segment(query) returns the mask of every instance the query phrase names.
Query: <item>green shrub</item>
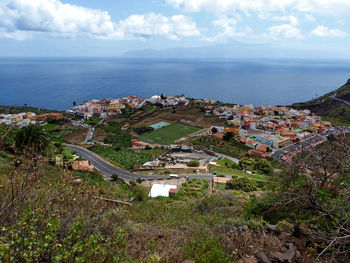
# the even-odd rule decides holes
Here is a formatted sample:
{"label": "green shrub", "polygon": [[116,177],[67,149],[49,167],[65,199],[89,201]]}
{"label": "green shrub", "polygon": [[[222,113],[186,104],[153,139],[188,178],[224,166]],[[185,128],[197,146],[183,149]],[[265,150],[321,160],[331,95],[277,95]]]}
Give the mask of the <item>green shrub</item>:
{"label": "green shrub", "polygon": [[244,177],[240,178],[234,178],[228,181],[227,180],[226,187],[227,189],[234,190],[241,190],[247,192],[249,192],[254,191],[258,189],[257,184],[255,181]]}
{"label": "green shrub", "polygon": [[294,225],[285,220],[281,220],[283,221],[279,221],[276,226],[277,230],[277,231],[282,232],[286,232],[290,234],[293,234],[294,230]]}
{"label": "green shrub", "polygon": [[222,262],[220,263],[231,262],[230,257],[226,254],[224,249],[217,238],[206,237],[196,241],[192,242],[186,245],[185,249],[186,253],[185,254],[184,259],[189,259],[194,261],[197,263],[203,263]]}
{"label": "green shrub", "polygon": [[188,168],[189,167],[199,167],[200,165],[199,161],[197,160],[193,160],[187,163]]}
{"label": "green shrub", "polygon": [[209,187],[209,180],[205,179],[206,180],[196,179],[191,179],[190,181],[183,183],[177,194],[177,196],[182,197],[191,197],[200,198],[205,196]]}
{"label": "green shrub", "polygon": [[49,217],[45,214],[38,211],[27,211],[20,220],[6,229],[0,237],[0,262],[102,262],[106,261],[110,262],[116,259],[120,259],[120,262],[127,259],[124,252],[120,253],[118,249],[125,247],[125,233],[121,231],[116,231],[108,237],[98,234],[89,234],[85,228],[85,224],[81,220],[77,220],[66,229],[63,228],[58,215],[51,213]]}
{"label": "green shrub", "polygon": [[[149,190],[146,188],[140,185],[136,185],[132,187],[132,194],[133,200],[141,202],[146,200],[148,197]],[[132,181],[129,183],[133,182],[135,181]]]}

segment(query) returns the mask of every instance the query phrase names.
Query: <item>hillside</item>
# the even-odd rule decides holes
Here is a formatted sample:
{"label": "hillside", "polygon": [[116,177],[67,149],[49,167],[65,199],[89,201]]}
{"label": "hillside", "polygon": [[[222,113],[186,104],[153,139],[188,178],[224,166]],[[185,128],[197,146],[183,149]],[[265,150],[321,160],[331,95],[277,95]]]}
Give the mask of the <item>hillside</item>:
{"label": "hillside", "polygon": [[350,120],[350,106],[342,101],[346,101],[350,102],[350,78],[345,84],[338,89],[324,95],[313,100],[301,103],[297,103],[292,105],[293,108],[300,109],[309,109],[314,113],[321,116],[325,117],[334,118],[346,121]]}

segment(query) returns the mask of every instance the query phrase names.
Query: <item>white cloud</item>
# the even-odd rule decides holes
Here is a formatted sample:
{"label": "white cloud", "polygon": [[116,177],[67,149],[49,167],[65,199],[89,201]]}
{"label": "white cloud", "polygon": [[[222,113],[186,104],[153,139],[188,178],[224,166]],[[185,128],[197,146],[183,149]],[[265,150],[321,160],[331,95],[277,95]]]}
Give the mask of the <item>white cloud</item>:
{"label": "white cloud", "polygon": [[317,19],[313,16],[309,14],[305,14],[303,21],[308,22],[315,22],[316,20]]}
{"label": "white cloud", "polygon": [[204,10],[216,13],[222,13],[229,14],[233,12],[240,11],[244,13],[256,12],[259,13],[269,13],[278,11],[282,11],[284,12],[289,9],[295,11],[313,13],[317,14],[332,15],[345,14],[350,11],[350,0],[167,0],[168,3],[178,8],[182,8],[187,11],[196,12]]}
{"label": "white cloud", "polygon": [[229,39],[246,36],[253,32],[254,31],[250,27],[246,27],[242,29],[237,30],[237,20],[223,16],[213,21],[213,24],[218,27],[223,31],[213,37],[204,37],[203,39],[207,41],[214,42],[220,42],[225,41]]}
{"label": "white cloud", "polygon": [[339,38],[346,37],[348,34],[345,32],[338,29],[330,29],[324,26],[318,26],[311,32],[311,36],[312,35],[320,37],[335,37]]}
{"label": "white cloud", "polygon": [[264,37],[268,39],[276,39],[274,40],[285,38],[303,38],[302,33],[301,35],[300,29],[297,28],[292,25],[288,24],[282,24],[284,25],[273,26],[268,28],[266,33],[263,34],[263,38]]}
{"label": "white cloud", "polygon": [[299,23],[298,18],[294,16],[273,16],[272,18],[273,20],[282,21],[289,21],[292,26],[297,26]]}
{"label": "white cloud", "polygon": [[15,31],[42,33],[52,33],[59,37],[61,33],[63,37],[70,36],[87,35],[95,37],[103,37],[113,33],[115,26],[108,13],[104,11],[96,10],[68,4],[64,4],[57,0],[5,0],[0,5],[0,27],[10,33],[17,32]]}
{"label": "white cloud", "polygon": [[59,37],[63,38],[84,36],[105,39],[143,39],[154,36],[160,36],[172,39],[179,39],[183,37],[196,36],[200,34],[196,27],[195,23],[189,18],[182,15],[167,17],[157,14],[133,15],[117,23],[113,22],[109,14],[105,11],[87,8],[80,6],[62,3],[60,0],[0,0],[0,38],[26,39],[36,34],[46,34],[52,37]]}
{"label": "white cloud", "polygon": [[130,16],[124,20],[120,21],[117,26],[117,33],[118,37],[126,39],[145,39],[154,36],[162,36],[166,37],[170,39],[178,40],[184,37],[199,36],[201,34],[196,27],[196,24],[189,18],[182,15],[175,15],[171,17],[166,17],[159,14],[150,13],[145,15],[134,15]]}

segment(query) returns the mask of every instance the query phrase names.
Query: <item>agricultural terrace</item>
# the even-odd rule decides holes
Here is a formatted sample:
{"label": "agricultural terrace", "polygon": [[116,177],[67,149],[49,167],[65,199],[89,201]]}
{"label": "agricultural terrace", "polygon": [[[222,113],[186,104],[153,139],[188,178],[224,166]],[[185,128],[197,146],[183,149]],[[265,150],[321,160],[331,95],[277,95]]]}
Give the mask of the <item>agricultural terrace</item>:
{"label": "agricultural terrace", "polygon": [[174,141],[181,138],[198,131],[201,130],[200,128],[187,125],[178,123],[174,123],[167,126],[153,131],[142,135],[141,138],[143,141],[156,144],[167,145],[174,143]]}
{"label": "agricultural terrace", "polygon": [[135,166],[136,163],[143,164],[156,158],[161,154],[165,153],[166,151],[165,149],[157,148],[149,150],[144,150],[136,151],[128,149],[118,150],[113,149],[115,148],[99,146],[94,146],[91,150],[105,159],[122,168],[128,170],[132,170]]}

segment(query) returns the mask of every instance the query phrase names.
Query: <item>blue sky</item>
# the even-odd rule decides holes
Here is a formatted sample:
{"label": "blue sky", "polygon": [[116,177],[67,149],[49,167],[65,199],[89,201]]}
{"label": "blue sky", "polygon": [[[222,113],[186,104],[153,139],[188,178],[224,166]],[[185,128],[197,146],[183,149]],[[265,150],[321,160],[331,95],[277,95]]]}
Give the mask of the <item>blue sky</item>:
{"label": "blue sky", "polygon": [[350,0],[97,0],[0,0],[0,56],[118,56],[129,50],[146,49],[161,49],[179,47],[192,47],[212,45],[237,41],[250,44],[270,44],[290,49],[301,48],[317,50],[321,57],[326,51],[337,57],[350,57],[348,49],[350,37]]}

